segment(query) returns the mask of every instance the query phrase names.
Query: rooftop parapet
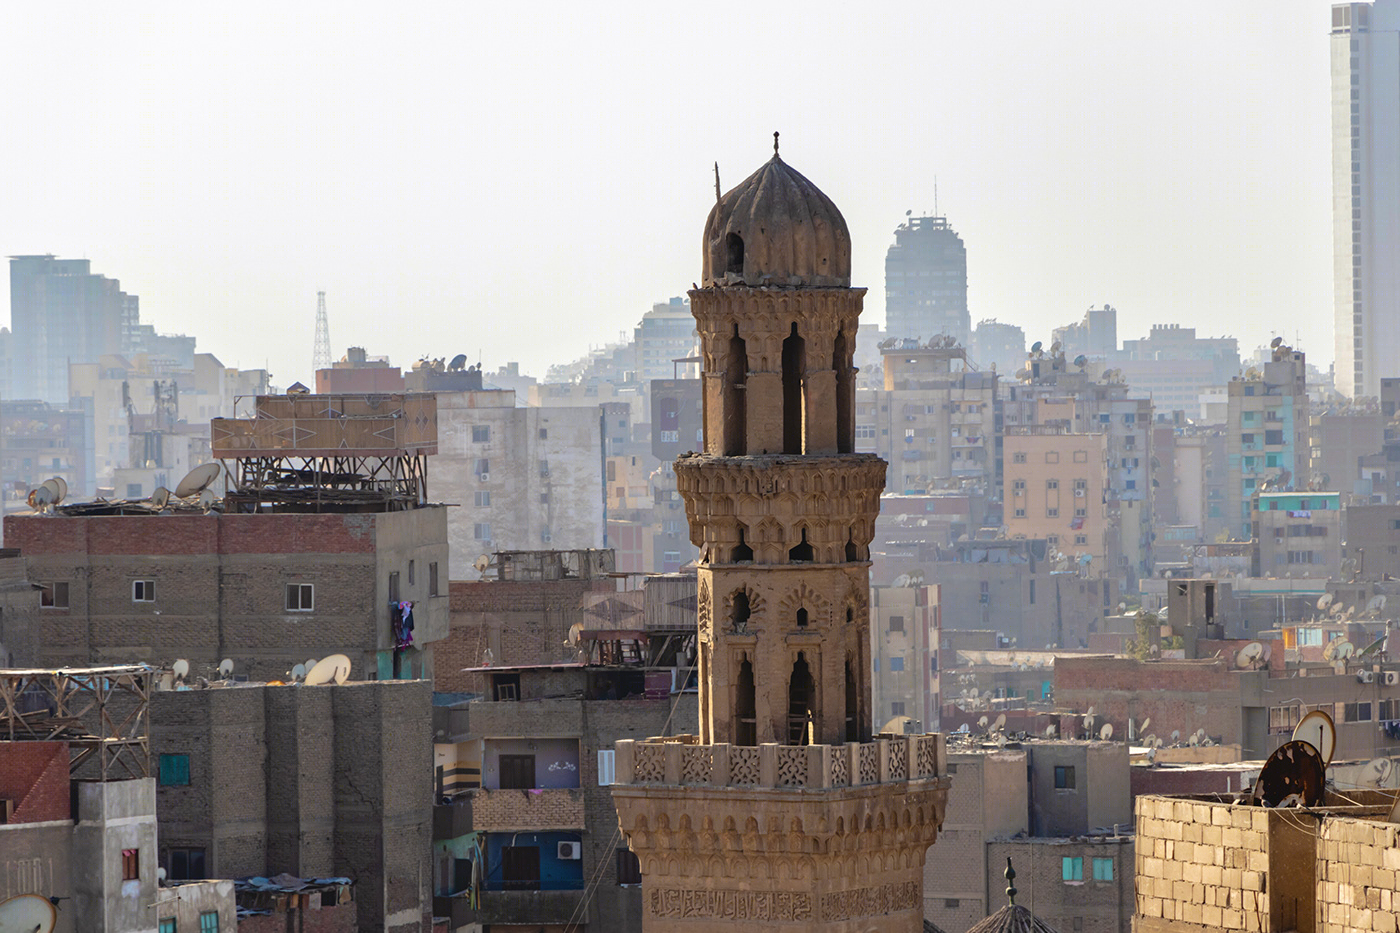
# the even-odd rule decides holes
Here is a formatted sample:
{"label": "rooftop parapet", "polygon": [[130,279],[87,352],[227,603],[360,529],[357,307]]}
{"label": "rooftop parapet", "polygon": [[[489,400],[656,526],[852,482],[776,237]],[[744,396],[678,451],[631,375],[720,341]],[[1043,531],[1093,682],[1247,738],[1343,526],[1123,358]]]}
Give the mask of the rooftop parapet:
{"label": "rooftop parapet", "polygon": [[257,396],[254,418],[246,419],[219,418],[211,420],[211,439],[214,456],[225,460],[249,457],[378,457],[432,455],[437,453],[437,400],[434,394],[370,394],[306,395]]}

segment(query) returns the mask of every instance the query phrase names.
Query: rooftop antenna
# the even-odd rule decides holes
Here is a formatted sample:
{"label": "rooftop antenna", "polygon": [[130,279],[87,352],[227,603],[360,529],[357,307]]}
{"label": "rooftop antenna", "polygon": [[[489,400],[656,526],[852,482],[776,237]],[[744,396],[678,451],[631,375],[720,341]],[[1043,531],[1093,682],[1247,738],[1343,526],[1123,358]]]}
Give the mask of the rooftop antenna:
{"label": "rooftop antenna", "polygon": [[717,203],[722,199],[721,192],[721,186],[717,160],[714,164],[715,186],[715,190]]}
{"label": "rooftop antenna", "polygon": [[331,368],[332,364],[325,297],[325,291],[317,291],[317,300],[316,325],[313,353],[313,373],[318,370]]}

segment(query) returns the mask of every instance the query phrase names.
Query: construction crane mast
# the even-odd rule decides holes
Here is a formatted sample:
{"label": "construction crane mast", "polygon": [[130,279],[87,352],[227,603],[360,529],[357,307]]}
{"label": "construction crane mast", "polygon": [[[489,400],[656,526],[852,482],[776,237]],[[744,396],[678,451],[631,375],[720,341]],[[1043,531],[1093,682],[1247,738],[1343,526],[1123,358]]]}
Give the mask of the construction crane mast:
{"label": "construction crane mast", "polygon": [[331,368],[332,363],[325,297],[326,293],[318,290],[317,300],[316,327],[313,354],[313,372]]}

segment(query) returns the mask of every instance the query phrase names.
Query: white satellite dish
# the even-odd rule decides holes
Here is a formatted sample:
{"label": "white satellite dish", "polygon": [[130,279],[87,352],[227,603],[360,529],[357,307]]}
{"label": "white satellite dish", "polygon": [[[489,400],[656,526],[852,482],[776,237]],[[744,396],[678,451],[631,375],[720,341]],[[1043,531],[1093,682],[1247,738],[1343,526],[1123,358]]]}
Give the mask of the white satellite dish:
{"label": "white satellite dish", "polygon": [[993,730],[998,731],[1003,730],[1005,726],[1007,717],[1004,712],[997,717],[992,726]]}
{"label": "white satellite dish", "polygon": [[192,469],[177,485],[173,495],[179,498],[188,498],[198,495],[208,487],[218,476],[222,468],[219,463],[208,463]]}
{"label": "white satellite dish", "polygon": [[1352,657],[1355,652],[1355,645],[1348,640],[1337,645],[1335,652],[1336,659],[1344,660]]}
{"label": "white satellite dish", "polygon": [[207,513],[213,509],[217,502],[217,497],[213,491],[209,489],[204,489],[199,494],[199,503],[202,510]]}
{"label": "white satellite dish", "polygon": [[988,716],[984,715],[979,718],[978,723],[979,728],[985,731],[988,727],[990,721]]}
{"label": "white satellite dish", "polygon": [[36,511],[43,512],[48,505],[52,504],[52,488],[41,485],[34,488],[28,493],[26,500],[30,507]]}
{"label": "white satellite dish", "polygon": [[68,491],[68,485],[64,479],[58,475],[49,480],[57,486],[58,493],[52,504],[58,505],[67,497]]}
{"label": "white satellite dish", "polygon": [[172,671],[177,680],[183,680],[189,675],[190,669],[190,664],[188,660],[182,659],[177,659],[172,665]]}
{"label": "white satellite dish", "polygon": [[1334,594],[1328,593],[1323,595],[1317,600],[1316,607],[1319,611],[1326,611],[1334,600]]}
{"label": "white satellite dish", "polygon": [[291,678],[295,681],[300,681],[304,679],[307,669],[303,664],[299,663],[294,665],[290,672]]}
{"label": "white satellite dish", "polygon": [[57,915],[55,907],[46,897],[36,894],[23,894],[0,902],[0,933],[52,933],[56,925]]}
{"label": "white satellite dish", "polygon": [[1364,766],[1360,780],[1363,785],[1377,788],[1384,787],[1393,769],[1393,763],[1391,759],[1383,757],[1379,757],[1371,760]]}
{"label": "white satellite dish", "polygon": [[1056,730],[1056,725],[1052,723],[1047,725],[1044,733],[1047,738],[1053,738],[1055,734]]}
{"label": "white satellite dish", "polygon": [[1173,730],[1171,734],[1171,740],[1174,745],[1178,744],[1180,740],[1180,730]]}
{"label": "white satellite dish", "polygon": [[1292,733],[1291,740],[1307,742],[1319,752],[1324,761],[1324,765],[1330,764],[1334,753],[1336,732],[1332,717],[1322,710],[1313,710],[1305,715],[1299,722]]}
{"label": "white satellite dish", "polygon": [[1154,734],[1149,734],[1142,737],[1141,742],[1142,745],[1149,748],[1153,747],[1158,740]]}
{"label": "white satellite dish", "polygon": [[150,500],[153,506],[158,510],[163,510],[168,506],[171,498],[171,491],[162,486],[157,486],[152,495]]}
{"label": "white satellite dish", "polygon": [[308,671],[312,669],[317,663],[317,659],[311,658],[304,662],[304,668]]}
{"label": "white satellite dish", "polygon": [[1386,604],[1386,596],[1383,594],[1378,594],[1368,601],[1365,611],[1374,613],[1383,610]]}
{"label": "white satellite dish", "polygon": [[232,659],[226,658],[220,662],[218,669],[219,673],[221,679],[228,679],[232,674],[234,663]]}
{"label": "white satellite dish", "polygon": [[1104,741],[1110,740],[1113,734],[1113,727],[1111,723],[1105,723],[1099,732],[1099,738]]}
{"label": "white satellite dish", "polygon": [[1197,747],[1201,741],[1197,733],[1192,733],[1188,740],[1188,745],[1191,747]]}
{"label": "white satellite dish", "polygon": [[309,685],[321,685],[331,683],[342,684],[349,678],[351,663],[348,657],[342,654],[334,654],[322,659],[306,672],[305,683]]}
{"label": "white satellite dish", "polygon": [[1261,643],[1256,641],[1246,645],[1237,652],[1236,659],[1236,667],[1242,670],[1255,670],[1262,666],[1265,655],[1265,648]]}
{"label": "white satellite dish", "polygon": [[1143,730],[1147,729],[1151,722],[1151,718],[1147,717],[1138,725],[1137,730],[1140,734]]}

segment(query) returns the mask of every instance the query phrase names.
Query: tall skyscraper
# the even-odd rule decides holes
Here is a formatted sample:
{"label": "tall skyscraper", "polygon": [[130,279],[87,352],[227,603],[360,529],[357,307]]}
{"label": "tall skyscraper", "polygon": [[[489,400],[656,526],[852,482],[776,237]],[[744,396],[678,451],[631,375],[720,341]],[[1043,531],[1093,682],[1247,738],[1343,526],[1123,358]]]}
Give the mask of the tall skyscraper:
{"label": "tall skyscraper", "polygon": [[103,354],[123,351],[123,328],[131,328],[136,299],[121,292],[119,281],[91,273],[89,260],[58,259],[52,255],[10,256],[12,384],[7,397],[15,399],[36,399],[59,405],[69,404],[69,364],[94,362]]}
{"label": "tall skyscraper", "polygon": [[886,331],[890,337],[918,338],[925,341],[936,335],[954,336],[964,348],[970,341],[971,325],[967,301],[966,251],[963,242],[944,217],[911,217],[895,231],[896,242],[888,249],[886,261]]}
{"label": "tall skyscraper", "polygon": [[1335,358],[1337,390],[1351,396],[1378,396],[1381,378],[1400,375],[1400,0],[1377,0],[1373,3],[1343,3],[1332,7],[1331,42],[1333,168]]}

